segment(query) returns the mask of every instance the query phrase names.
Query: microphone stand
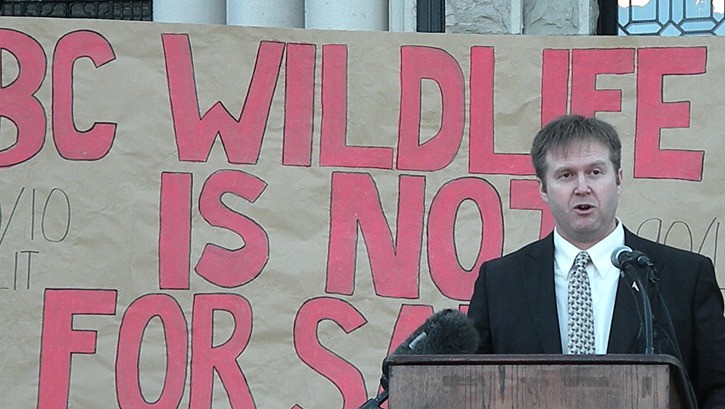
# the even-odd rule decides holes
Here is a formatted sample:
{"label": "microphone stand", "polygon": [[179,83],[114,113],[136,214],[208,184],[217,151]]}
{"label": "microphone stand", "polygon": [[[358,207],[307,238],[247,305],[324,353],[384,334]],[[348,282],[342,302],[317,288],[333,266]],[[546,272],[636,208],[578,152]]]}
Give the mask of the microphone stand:
{"label": "microphone stand", "polygon": [[389,385],[388,374],[388,367],[389,365],[387,357],[383,361],[383,373],[381,377],[380,384],[382,391],[379,392],[376,397],[370,399],[364,404],[357,409],[381,409],[381,404],[388,400],[389,394],[388,389]]}
{"label": "microphone stand", "polygon": [[[659,275],[653,262],[640,252],[633,251],[624,245],[612,255],[612,263],[621,269],[622,278],[626,274],[634,283],[637,287],[642,299],[643,318],[645,330],[645,354],[654,355],[654,333],[653,329],[655,322],[649,294],[654,297],[657,304],[658,314],[664,316],[664,320],[659,320],[658,326],[671,345],[674,353],[680,362],[684,374],[688,398],[692,408],[697,409],[698,405],[696,394],[683,360],[670,312],[659,288]],[[643,285],[638,273],[639,267],[646,267],[645,277],[647,286]],[[626,257],[620,257],[624,251],[631,253]],[[652,290],[648,295],[648,289]],[[665,327],[661,327],[663,322]]]}
{"label": "microphone stand", "polygon": [[[626,273],[634,282],[639,289],[640,296],[641,296],[644,319],[645,339],[645,355],[654,355],[654,341],[653,320],[653,316],[651,304],[646,287],[644,286],[639,278],[637,268],[631,260],[625,260],[622,264],[622,271]],[[648,266],[648,268],[652,268],[654,266]]]}
{"label": "microphone stand", "polygon": [[384,389],[374,398],[369,399],[365,404],[357,409],[380,409],[381,407],[380,405],[385,402],[388,398],[388,393],[387,389]]}
{"label": "microphone stand", "polygon": [[686,382],[687,394],[692,408],[697,409],[699,407],[695,392],[686,367],[685,368],[684,363],[677,339],[672,320],[669,310],[659,289],[659,277],[656,269],[653,263],[650,262],[646,264],[647,270],[647,281],[652,284],[652,288],[655,295],[659,310],[665,317],[664,323],[667,327],[664,332],[669,339],[677,358],[681,363]]}

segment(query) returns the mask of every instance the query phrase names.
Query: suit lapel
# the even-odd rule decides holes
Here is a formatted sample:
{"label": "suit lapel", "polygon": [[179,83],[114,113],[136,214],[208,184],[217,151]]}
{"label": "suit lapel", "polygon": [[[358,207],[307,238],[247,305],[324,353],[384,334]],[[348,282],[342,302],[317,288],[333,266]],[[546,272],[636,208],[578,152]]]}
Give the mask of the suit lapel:
{"label": "suit lapel", "polygon": [[636,345],[637,337],[641,329],[640,314],[638,310],[637,302],[628,282],[624,278],[620,277],[617,290],[614,310],[612,320],[607,352],[615,354],[633,353],[636,349]]}
{"label": "suit lapel", "polygon": [[[640,313],[636,296],[632,291],[627,280],[620,276],[617,290],[608,346],[607,353],[632,353],[636,352],[637,339],[641,329]],[[625,228],[625,244],[633,248],[638,248],[637,241],[637,237],[635,236]]]}
{"label": "suit lapel", "polygon": [[553,255],[554,251],[553,244],[553,235],[550,235],[531,247],[524,262],[521,273],[522,277],[524,295],[523,299],[530,300],[528,306],[533,325],[540,342],[541,353],[548,354],[558,354],[562,353],[556,302],[553,269]]}

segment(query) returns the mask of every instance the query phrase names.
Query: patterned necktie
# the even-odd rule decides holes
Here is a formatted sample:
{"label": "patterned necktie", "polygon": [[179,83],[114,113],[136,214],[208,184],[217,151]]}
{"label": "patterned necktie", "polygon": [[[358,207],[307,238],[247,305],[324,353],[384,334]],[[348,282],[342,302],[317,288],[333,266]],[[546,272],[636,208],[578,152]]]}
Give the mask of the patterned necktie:
{"label": "patterned necktie", "polygon": [[576,257],[573,265],[569,273],[568,284],[568,311],[569,315],[568,332],[568,353],[573,354],[595,354],[594,339],[594,333],[593,312],[590,283],[586,268],[591,259],[587,252],[581,251]]}

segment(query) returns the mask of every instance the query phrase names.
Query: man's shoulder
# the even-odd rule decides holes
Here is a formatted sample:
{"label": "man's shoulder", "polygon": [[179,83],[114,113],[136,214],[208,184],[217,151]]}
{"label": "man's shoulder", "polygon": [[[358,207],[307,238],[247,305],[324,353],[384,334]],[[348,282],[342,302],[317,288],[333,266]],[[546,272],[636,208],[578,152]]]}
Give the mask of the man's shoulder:
{"label": "man's shoulder", "polygon": [[637,235],[631,232],[627,231],[625,237],[625,243],[633,249],[640,251],[650,257],[653,261],[660,260],[677,260],[691,262],[703,262],[711,260],[706,256],[702,255],[695,252],[654,241]]}
{"label": "man's shoulder", "polygon": [[487,263],[495,265],[506,264],[520,262],[523,260],[529,260],[548,256],[553,259],[553,237],[551,234],[544,238],[527,244],[520,248],[512,252],[495,259],[491,260]]}

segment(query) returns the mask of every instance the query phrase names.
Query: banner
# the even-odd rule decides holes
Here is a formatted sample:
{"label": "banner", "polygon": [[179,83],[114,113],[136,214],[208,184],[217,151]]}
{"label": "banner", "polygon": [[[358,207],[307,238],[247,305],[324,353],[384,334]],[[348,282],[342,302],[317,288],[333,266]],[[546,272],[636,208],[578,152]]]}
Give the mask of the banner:
{"label": "banner", "polygon": [[0,317],[1,321],[0,408],[357,408],[377,392],[382,359],[428,317],[442,308],[466,308],[480,264],[549,234],[554,224],[540,197],[527,150],[539,126],[566,112],[594,115],[613,124],[622,135],[624,180],[619,216],[628,228],[648,238],[711,256],[724,283],[725,260],[719,257],[725,159],[722,80],[725,76],[725,43],[721,38],[567,37],[498,36],[265,29],[224,26],[20,18],[1,18],[0,23]]}

